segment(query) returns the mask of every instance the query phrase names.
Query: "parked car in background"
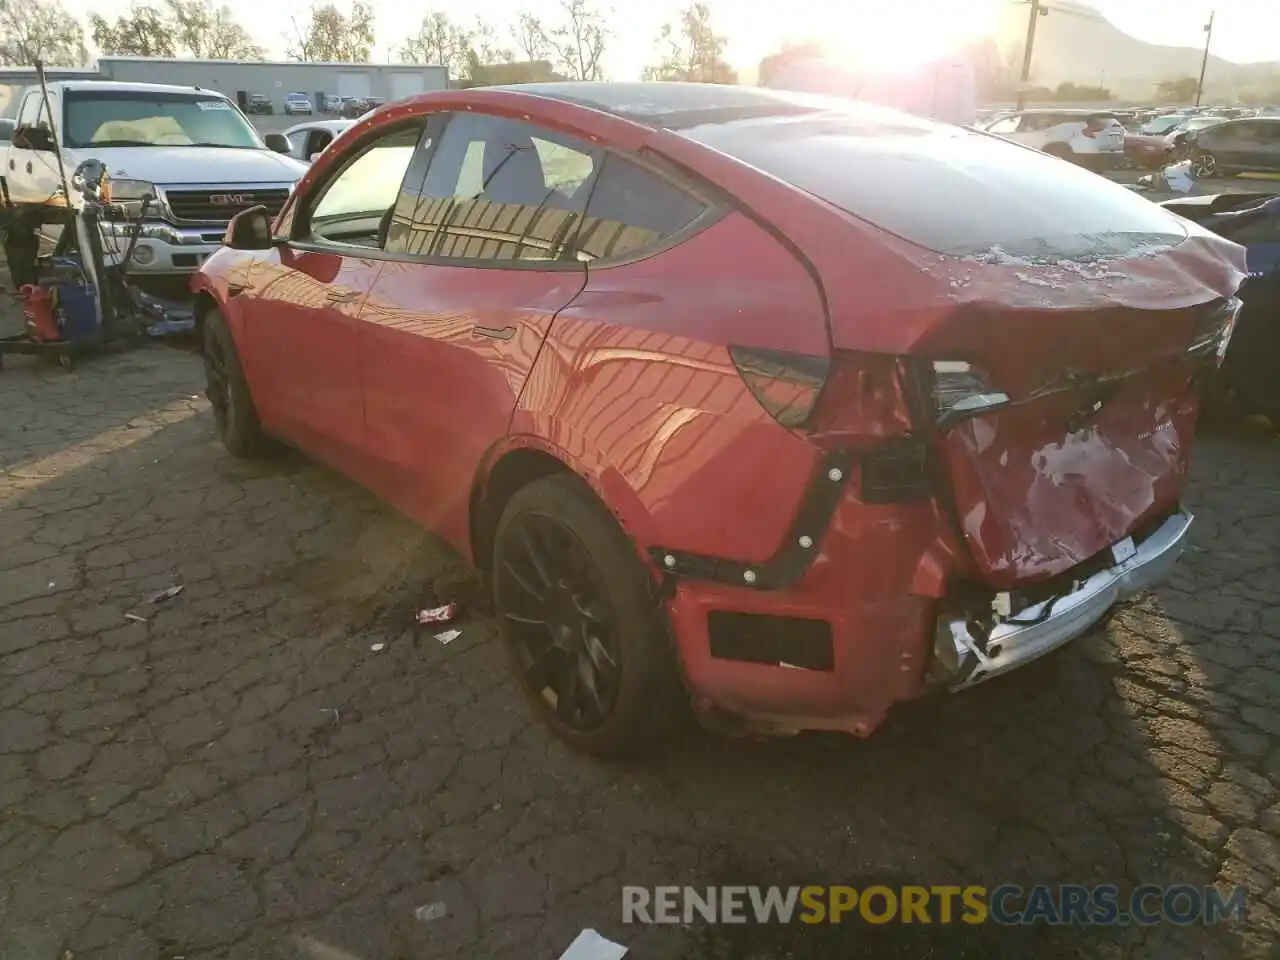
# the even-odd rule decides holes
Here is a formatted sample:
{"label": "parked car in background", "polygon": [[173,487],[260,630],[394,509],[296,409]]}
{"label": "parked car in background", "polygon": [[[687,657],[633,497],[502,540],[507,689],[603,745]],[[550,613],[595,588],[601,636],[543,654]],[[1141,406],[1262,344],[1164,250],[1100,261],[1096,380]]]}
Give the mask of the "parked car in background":
{"label": "parked car in background", "polygon": [[[4,172],[10,196],[16,205],[37,208],[59,195],[81,162],[96,158],[108,168],[107,192],[112,202],[140,207],[143,196],[152,196],[128,270],[134,280],[180,279],[182,283],[215,248],[233,213],[258,204],[277,212],[306,168],[280,153],[288,145],[279,134],[260,135],[234,102],[221,94],[192,87],[90,80],[49,82],[47,105],[39,87],[28,88],[20,104],[14,140]],[[101,223],[109,257],[126,246],[134,224],[115,221]],[[62,228],[57,225],[43,225],[45,240],[56,239]],[[48,121],[50,111],[59,121],[51,132]]]}
{"label": "parked car in background", "polygon": [[1184,149],[1192,163],[1192,170],[1197,177],[1229,176],[1249,172],[1280,173],[1280,117],[1255,117],[1246,119],[1225,121],[1203,130],[1188,132],[1184,139]]}
{"label": "parked car in background", "polygon": [[1124,156],[1125,131],[1119,121],[1109,113],[1092,111],[1047,109],[1023,111],[1000,118],[985,127],[985,132],[1037,148],[1054,156],[1088,166],[1102,168],[1116,165]]}
{"label": "parked car in background", "polygon": [[1163,135],[1168,133],[1192,114],[1185,113],[1169,114],[1157,116],[1147,121],[1142,128],[1142,133],[1148,135]]}
{"label": "parked car in background", "polygon": [[1205,130],[1224,122],[1225,118],[1219,115],[1205,114],[1187,117],[1164,134],[1153,135],[1125,133],[1125,156],[1130,166],[1145,169],[1154,169],[1185,158],[1187,137],[1201,130]]}
{"label": "parked car in background", "polygon": [[330,145],[336,137],[352,126],[355,121],[346,119],[310,121],[293,126],[283,132],[290,145],[289,155],[302,162],[310,163]]}
{"label": "parked car in background", "polygon": [[311,115],[315,112],[310,97],[304,93],[298,92],[290,92],[285,95],[284,102],[284,114],[289,115],[296,115],[300,114]]}
{"label": "parked car in background", "polygon": [[358,479],[490,571],[496,614],[517,680],[539,717],[570,745],[602,755],[635,750],[665,731],[687,696],[700,715],[782,733],[811,728],[870,734],[893,704],[933,689],[961,690],[1019,667],[1093,628],[1119,600],[1164,577],[1185,542],[1192,518],[1180,506],[1197,411],[1196,374],[1224,351],[1244,270],[1243,251],[1105,179],[978,132],[849,101],[711,84],[593,82],[456,90],[416,96],[360,121],[311,167],[274,223],[260,209],[241,213],[194,282],[211,407],[225,447],[249,456],[278,436]]}
{"label": "parked car in background", "polygon": [[1265,415],[1280,426],[1280,196],[1266,193],[1211,195],[1167,200],[1161,205],[1245,247],[1249,277],[1238,292],[1243,305],[1224,362],[1213,383],[1229,395],[1236,412]]}
{"label": "parked car in background", "polygon": [[269,97],[262,94],[253,93],[248,96],[247,101],[246,112],[252,114],[274,114],[274,107]]}
{"label": "parked car in background", "polygon": [[1164,135],[1171,148],[1173,160],[1184,158],[1187,143],[1187,137],[1225,122],[1228,118],[1217,115],[1203,115],[1188,118]]}
{"label": "parked car in background", "polygon": [[366,98],[345,98],[340,113],[343,118],[353,119],[369,111]]}

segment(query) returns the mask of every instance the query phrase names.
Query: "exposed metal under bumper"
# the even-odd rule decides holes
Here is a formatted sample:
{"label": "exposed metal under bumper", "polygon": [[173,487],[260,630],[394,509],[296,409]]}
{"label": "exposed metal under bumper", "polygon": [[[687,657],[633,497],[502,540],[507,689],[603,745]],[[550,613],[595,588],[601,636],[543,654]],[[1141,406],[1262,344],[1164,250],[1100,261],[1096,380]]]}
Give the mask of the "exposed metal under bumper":
{"label": "exposed metal under bumper", "polygon": [[983,644],[978,640],[965,619],[948,617],[939,621],[935,645],[935,659],[946,671],[945,685],[954,690],[964,689],[1027,664],[1088,631],[1119,601],[1144,591],[1167,577],[1182,552],[1193,517],[1188,512],[1175,513],[1139,545],[1122,550],[1113,547],[1113,555],[1128,557],[1090,576],[1072,592],[1021,610],[1015,618],[996,625]]}

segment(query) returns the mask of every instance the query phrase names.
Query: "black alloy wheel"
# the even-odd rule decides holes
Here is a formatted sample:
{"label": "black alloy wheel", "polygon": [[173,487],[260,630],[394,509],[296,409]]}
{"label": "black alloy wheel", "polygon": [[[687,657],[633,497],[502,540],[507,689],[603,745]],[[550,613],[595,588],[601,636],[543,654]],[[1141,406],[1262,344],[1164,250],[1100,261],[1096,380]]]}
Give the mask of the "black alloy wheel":
{"label": "black alloy wheel", "polygon": [[617,699],[620,665],[614,617],[599,575],[584,547],[574,534],[555,518],[527,512],[518,517],[509,530],[495,582],[498,610],[516,644],[517,666],[524,671],[524,682],[554,710],[558,721],[571,730],[588,734],[606,721]]}
{"label": "black alloy wheel", "polygon": [[519,684],[538,715],[556,735],[574,747],[599,756],[629,755],[653,746],[688,716],[688,705],[666,619],[653,581],[633,543],[585,482],[567,473],[539,479],[516,492],[502,513],[492,552],[492,587],[505,645]]}
{"label": "black alloy wheel", "polygon": [[272,445],[261,426],[232,337],[220,313],[211,309],[203,318],[201,347],[206,377],[206,396],[212,408],[218,433],[226,449],[236,457],[250,458],[260,456],[269,451]]}

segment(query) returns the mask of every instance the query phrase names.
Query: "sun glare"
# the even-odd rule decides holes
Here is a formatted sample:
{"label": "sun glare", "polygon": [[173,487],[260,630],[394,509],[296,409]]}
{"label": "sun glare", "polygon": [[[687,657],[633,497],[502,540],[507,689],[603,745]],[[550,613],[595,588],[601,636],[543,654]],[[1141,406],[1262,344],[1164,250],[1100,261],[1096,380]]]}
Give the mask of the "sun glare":
{"label": "sun glare", "polygon": [[897,0],[888,4],[871,0],[853,0],[839,5],[827,5],[825,30],[820,36],[833,57],[847,62],[849,66],[878,70],[910,69],[921,64],[956,52],[966,44],[991,33],[997,28],[1002,0]]}

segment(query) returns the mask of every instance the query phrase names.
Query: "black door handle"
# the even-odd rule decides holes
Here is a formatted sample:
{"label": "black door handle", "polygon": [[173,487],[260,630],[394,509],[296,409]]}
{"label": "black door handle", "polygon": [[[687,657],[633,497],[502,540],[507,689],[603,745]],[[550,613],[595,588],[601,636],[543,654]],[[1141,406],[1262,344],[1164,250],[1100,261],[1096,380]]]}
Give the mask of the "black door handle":
{"label": "black door handle", "polygon": [[31,175],[33,167],[31,162],[26,162],[26,172]]}
{"label": "black door handle", "polygon": [[516,331],[515,327],[509,326],[502,328],[496,328],[481,326],[475,326],[472,331],[479,336],[506,341],[512,339]]}

